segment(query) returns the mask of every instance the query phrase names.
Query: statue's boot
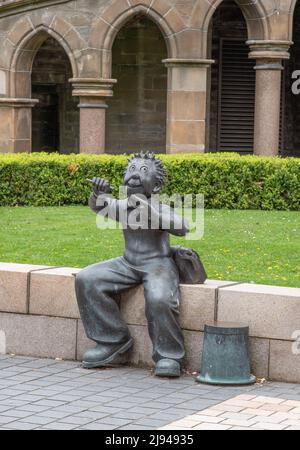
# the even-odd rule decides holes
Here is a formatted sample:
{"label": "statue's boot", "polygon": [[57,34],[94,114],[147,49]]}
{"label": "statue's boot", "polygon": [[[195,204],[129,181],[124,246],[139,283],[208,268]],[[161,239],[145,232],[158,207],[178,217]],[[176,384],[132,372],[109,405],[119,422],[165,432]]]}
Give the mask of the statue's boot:
{"label": "statue's boot", "polygon": [[176,360],[168,359],[162,359],[157,362],[155,370],[155,375],[161,377],[180,377],[180,365]]}
{"label": "statue's boot", "polygon": [[84,354],[82,363],[84,368],[89,369],[100,367],[111,367],[122,364],[126,363],[126,357],[125,353],[132,347],[133,343],[133,339],[129,339],[125,344],[111,346],[108,348],[100,344],[99,344],[94,348],[89,350]]}

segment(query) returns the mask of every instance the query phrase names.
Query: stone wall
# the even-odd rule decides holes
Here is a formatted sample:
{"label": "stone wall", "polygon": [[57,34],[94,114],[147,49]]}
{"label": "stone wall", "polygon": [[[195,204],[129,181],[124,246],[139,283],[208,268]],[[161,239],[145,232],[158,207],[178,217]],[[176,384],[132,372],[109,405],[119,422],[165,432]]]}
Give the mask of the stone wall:
{"label": "stone wall", "polygon": [[[34,102],[31,102],[31,69],[35,55],[47,36],[55,39],[67,54],[71,65],[73,93],[80,105],[80,151],[86,153],[105,153],[105,109],[107,101],[112,106],[108,115],[108,136],[106,140],[109,152],[125,152],[134,145],[151,147],[156,151],[165,150],[169,153],[188,152],[202,152],[209,148],[215,151],[216,105],[216,87],[213,83],[211,91],[207,79],[207,70],[213,62],[210,58],[210,30],[214,14],[233,2],[229,0],[128,0],[14,0],[0,2],[0,152],[32,151],[31,119]],[[236,0],[235,4],[244,16],[247,28],[244,38],[250,41],[251,57],[260,67],[260,73],[257,77],[256,113],[254,139],[255,152],[261,155],[276,155],[278,151],[278,121],[280,105],[280,63],[288,58],[293,34],[293,17],[296,0],[248,0]],[[154,28],[149,27],[150,38],[142,35],[146,29],[140,26],[134,29],[139,35],[137,40],[133,39],[127,45],[145,45],[144,56],[139,48],[134,48],[136,61],[127,63],[133,56],[132,48],[128,54],[124,48],[124,33],[131,33],[126,24],[137,17],[152,21],[159,37],[154,46]],[[65,145],[59,150],[68,150],[75,144],[69,142],[71,134],[78,138],[78,126],[70,129],[70,123],[77,120],[74,114],[62,124],[68,132]],[[208,142],[206,106],[212,92],[211,120],[211,144],[204,148]],[[166,68],[156,62],[163,55],[167,56],[166,64],[168,75],[167,122],[163,117],[165,113]],[[230,16],[226,26],[231,35],[236,35],[239,26],[232,26]],[[117,85],[110,79],[113,75],[120,79]],[[270,89],[266,92],[264,79],[269,81]],[[128,61],[120,65],[121,54]],[[299,134],[295,118],[294,134]],[[145,56],[149,57],[147,70],[145,66]],[[148,86],[149,80],[151,88],[145,89],[144,83]],[[114,90],[116,98],[110,102]],[[298,136],[293,146],[298,146]],[[130,89],[136,83],[136,91]],[[100,130],[95,131],[95,122]],[[151,98],[142,98],[146,94]],[[162,45],[165,40],[166,50]]]}
{"label": "stone wall", "polygon": [[165,41],[158,27],[152,21],[142,18],[137,18],[129,22],[117,35],[112,52],[112,77],[119,80],[114,89],[114,95],[108,103],[107,124],[106,136],[107,140],[106,148],[109,153],[125,153],[135,152],[145,148],[152,151],[164,153],[166,148],[166,113],[167,91],[167,70],[161,61],[167,58],[167,51]]}
{"label": "stone wall", "polygon": [[[208,280],[204,285],[182,285],[181,324],[184,334],[187,354],[185,367],[193,371],[200,371],[204,325],[215,320],[249,324],[250,330],[251,364],[253,373],[257,376],[279,381],[300,383],[300,354],[293,354],[292,346],[299,350],[299,344],[295,344],[295,331],[300,329],[300,289]],[[4,331],[6,337],[7,353],[39,357],[58,358],[73,360],[82,358],[83,352],[95,344],[86,338],[80,318],[75,297],[73,276],[79,269],[0,263],[0,330]],[[145,316],[143,292],[142,286],[128,291],[121,296],[120,303],[121,314],[128,324],[134,340],[134,347],[129,359],[131,364],[149,367],[153,365],[151,357],[151,344],[148,334]]]}

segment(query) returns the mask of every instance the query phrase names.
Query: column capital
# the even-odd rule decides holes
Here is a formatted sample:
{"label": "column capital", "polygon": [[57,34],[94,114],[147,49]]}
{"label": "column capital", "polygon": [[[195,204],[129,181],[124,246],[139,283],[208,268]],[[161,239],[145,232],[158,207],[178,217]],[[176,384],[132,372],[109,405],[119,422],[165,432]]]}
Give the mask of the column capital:
{"label": "column capital", "polygon": [[278,40],[248,40],[247,44],[250,48],[249,58],[252,59],[269,61],[273,64],[277,62],[281,63],[281,60],[290,59],[289,47],[294,43],[292,41]]}
{"label": "column capital", "polygon": [[116,79],[94,78],[72,78],[68,80],[73,86],[73,90],[72,95],[81,97],[90,98],[108,98],[113,96],[113,89],[112,91],[113,85],[118,82]]}
{"label": "column capital", "polygon": [[0,108],[3,107],[22,108],[33,108],[39,101],[38,99],[24,98],[8,98],[0,97]]}
{"label": "column capital", "polygon": [[170,58],[162,60],[162,63],[167,67],[176,67],[180,66],[185,67],[210,67],[215,61],[211,59],[191,59],[173,58]]}

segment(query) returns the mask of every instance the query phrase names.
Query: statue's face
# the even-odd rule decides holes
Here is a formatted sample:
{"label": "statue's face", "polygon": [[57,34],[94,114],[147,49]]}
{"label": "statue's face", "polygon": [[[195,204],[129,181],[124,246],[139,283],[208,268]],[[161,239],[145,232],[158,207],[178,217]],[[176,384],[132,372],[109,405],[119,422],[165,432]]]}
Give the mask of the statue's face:
{"label": "statue's face", "polygon": [[149,198],[153,193],[158,193],[162,185],[158,181],[155,163],[151,160],[147,159],[137,158],[131,161],[128,165],[124,178],[124,184],[127,189],[127,195],[138,194],[144,195]]}

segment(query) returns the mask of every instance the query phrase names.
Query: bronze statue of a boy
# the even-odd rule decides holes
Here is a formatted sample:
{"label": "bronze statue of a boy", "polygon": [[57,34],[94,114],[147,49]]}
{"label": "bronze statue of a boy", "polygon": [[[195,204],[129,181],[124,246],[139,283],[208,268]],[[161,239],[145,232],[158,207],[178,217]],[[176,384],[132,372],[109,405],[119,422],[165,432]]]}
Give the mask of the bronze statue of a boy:
{"label": "bronze statue of a boy", "polygon": [[[140,207],[130,201],[131,196],[144,196],[151,212],[148,227],[124,227],[125,249],[123,256],[118,258],[92,265],[80,271],[76,278],[76,292],[80,313],[87,336],[97,343],[96,347],[86,352],[83,358],[83,367],[90,368],[110,366],[119,362],[120,354],[124,357],[133,344],[127,325],[120,316],[119,308],[113,296],[133,286],[143,283],[149,333],[153,346],[153,359],[156,364],[155,375],[160,376],[176,377],[180,375],[181,364],[185,354],[183,336],[179,323],[179,312],[180,298],[178,269],[172,256],[172,249],[169,242],[169,234],[184,236],[188,231],[188,224],[168,206],[160,203],[157,210],[150,206],[150,199],[153,194],[159,194],[163,185],[166,173],[161,161],[152,154],[142,152],[130,159],[124,177],[124,182],[127,192],[127,198],[118,200],[108,195],[105,206],[109,216],[114,217],[118,220],[123,212],[129,212]],[[104,205],[97,202],[97,198],[108,193],[110,189],[108,182],[99,178],[93,178],[94,187],[89,203],[93,211],[101,214],[104,210]],[[154,230],[150,223],[154,216],[158,225]],[[165,223],[170,223],[166,228]]]}

